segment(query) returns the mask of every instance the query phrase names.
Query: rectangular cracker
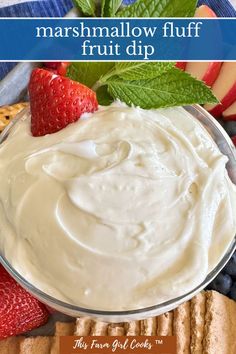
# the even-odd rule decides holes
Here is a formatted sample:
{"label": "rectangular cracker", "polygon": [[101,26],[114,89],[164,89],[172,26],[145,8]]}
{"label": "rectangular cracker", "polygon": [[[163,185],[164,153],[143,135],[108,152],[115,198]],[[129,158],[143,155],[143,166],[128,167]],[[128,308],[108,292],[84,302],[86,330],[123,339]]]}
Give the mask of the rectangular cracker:
{"label": "rectangular cracker", "polygon": [[182,304],[177,308],[174,311],[173,330],[173,334],[177,336],[177,354],[190,354],[190,303],[189,301]]}
{"label": "rectangular cracker", "polygon": [[75,324],[72,322],[65,323],[61,322],[56,322],[55,327],[55,335],[52,340],[52,344],[50,352],[50,354],[59,354],[60,348],[60,336],[68,336],[73,335],[75,327]]}
{"label": "rectangular cracker", "polygon": [[27,104],[29,103],[23,102],[22,103],[18,103],[10,106],[9,105],[3,106],[0,107],[0,134],[2,131],[16,115],[18,113],[24,108],[29,105]]}
{"label": "rectangular cracker", "polygon": [[230,346],[231,350],[230,354],[235,354],[236,352],[236,302],[232,300],[229,300],[229,304],[230,322],[231,333],[230,340]]}
{"label": "rectangular cracker", "polygon": [[20,346],[20,341],[24,338],[22,337],[9,337],[9,338],[2,340],[0,340],[0,353],[3,354],[19,354]]}
{"label": "rectangular cracker", "polygon": [[103,322],[99,321],[94,321],[94,323],[91,330],[91,336],[106,336],[108,331],[108,323]]}
{"label": "rectangular cracker", "polygon": [[157,335],[162,336],[172,336],[173,334],[173,312],[167,312],[157,317]]}
{"label": "rectangular cracker", "polygon": [[191,350],[191,354],[202,354],[203,348],[204,325],[205,323],[206,301],[205,293],[203,292],[197,295],[191,300],[190,305],[191,327],[191,341],[190,346]]}
{"label": "rectangular cracker", "polygon": [[123,336],[125,335],[125,331],[124,324],[122,323],[117,323],[115,324],[109,324],[108,329],[108,336]]}
{"label": "rectangular cracker", "polygon": [[55,335],[58,336],[68,336],[73,335],[75,329],[75,325],[74,322],[56,322],[55,327]]}
{"label": "rectangular cracker", "polygon": [[148,336],[152,336],[156,335],[157,331],[157,322],[156,317],[152,317],[154,318],[149,318],[141,321],[140,326],[141,331],[141,335]]}
{"label": "rectangular cracker", "polygon": [[77,318],[76,321],[76,325],[74,335],[77,336],[86,336],[90,335],[91,330],[93,322],[90,317],[83,317],[81,318]]}
{"label": "rectangular cracker", "polygon": [[235,346],[236,347],[235,341],[236,341],[235,331],[236,325],[236,320],[235,316],[236,312],[235,307],[236,305],[234,301],[214,291],[206,291],[206,307],[205,324],[204,333],[203,350],[203,354],[236,354]]}
{"label": "rectangular cracker", "polygon": [[140,335],[140,321],[132,321],[125,323],[126,336],[135,336]]}
{"label": "rectangular cracker", "polygon": [[48,354],[50,353],[51,341],[51,337],[29,337],[31,338],[26,338],[21,341],[20,344],[20,350],[19,354]]}

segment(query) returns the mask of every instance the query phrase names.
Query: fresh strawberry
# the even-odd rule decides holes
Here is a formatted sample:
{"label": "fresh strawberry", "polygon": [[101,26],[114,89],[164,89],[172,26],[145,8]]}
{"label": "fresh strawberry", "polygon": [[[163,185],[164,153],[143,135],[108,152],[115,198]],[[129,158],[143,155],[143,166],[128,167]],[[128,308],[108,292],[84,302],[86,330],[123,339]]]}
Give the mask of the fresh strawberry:
{"label": "fresh strawberry", "polygon": [[235,146],[236,146],[236,135],[230,138],[232,139],[232,140]]}
{"label": "fresh strawberry", "polygon": [[57,74],[62,76],[66,76],[67,69],[70,64],[70,62],[48,62],[44,63],[45,68],[47,68],[47,70],[52,71]]}
{"label": "fresh strawberry", "polygon": [[0,264],[0,340],[7,337],[20,334],[29,331],[46,323],[48,319],[48,312],[43,304],[33,297],[27,292],[8,274],[4,268]]}
{"label": "fresh strawberry", "polygon": [[47,68],[47,71],[49,71],[56,75],[58,74],[57,71],[57,69]]}
{"label": "fresh strawberry", "polygon": [[70,62],[61,62],[57,67],[57,71],[58,75],[65,76],[66,76],[68,66],[70,65]]}
{"label": "fresh strawberry", "polygon": [[69,124],[78,120],[83,113],[88,112],[93,112],[98,109],[98,104],[95,92],[83,85],[68,78],[56,75],[46,70],[38,68],[32,71],[29,87],[29,92],[31,112],[31,131],[33,136],[41,136],[54,133],[64,128]]}
{"label": "fresh strawberry", "polygon": [[45,62],[44,65],[46,68],[51,69],[55,69],[56,70],[57,69],[59,64],[61,63],[59,62]]}

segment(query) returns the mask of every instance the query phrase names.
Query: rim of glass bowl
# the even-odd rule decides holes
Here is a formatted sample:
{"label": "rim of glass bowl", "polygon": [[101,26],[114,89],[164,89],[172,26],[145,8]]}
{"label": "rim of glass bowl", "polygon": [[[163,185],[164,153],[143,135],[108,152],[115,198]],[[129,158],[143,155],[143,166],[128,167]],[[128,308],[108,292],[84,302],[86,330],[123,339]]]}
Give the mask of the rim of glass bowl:
{"label": "rim of glass bowl", "polygon": [[[188,300],[207,286],[223,268],[230,258],[236,248],[236,236],[235,236],[223,257],[213,270],[209,273],[203,282],[187,293],[183,295],[156,305],[138,309],[121,311],[112,311],[88,309],[59,300],[43,292],[31,284],[18,273],[10,264],[4,256],[0,253],[0,262],[13,277],[19,283],[32,294],[41,301],[54,308],[62,312],[75,317],[82,316],[88,316],[102,319],[109,322],[130,320],[135,319],[142,319],[171,310],[183,302]],[[219,140],[221,144],[217,144],[221,151],[228,156],[229,161],[227,169],[232,168],[235,172],[230,176],[234,183],[236,183],[236,155],[234,146],[231,140],[220,124],[204,109],[198,105],[191,106],[185,106],[183,107],[209,129],[213,129],[215,138]],[[10,129],[15,124],[17,120],[22,118],[29,108],[26,108],[18,114],[14,120],[7,127],[0,136],[0,145],[7,137]]]}

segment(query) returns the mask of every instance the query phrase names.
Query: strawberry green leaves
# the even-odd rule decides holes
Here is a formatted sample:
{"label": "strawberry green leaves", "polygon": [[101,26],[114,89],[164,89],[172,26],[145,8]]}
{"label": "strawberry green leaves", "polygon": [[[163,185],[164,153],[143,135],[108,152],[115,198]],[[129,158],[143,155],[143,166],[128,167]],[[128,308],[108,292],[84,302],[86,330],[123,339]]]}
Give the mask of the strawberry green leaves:
{"label": "strawberry green leaves", "polygon": [[148,62],[127,62],[123,63],[76,63],[72,64],[68,71],[68,76],[74,80],[78,80],[82,83],[90,87],[97,92],[97,98],[99,103],[105,105],[109,104],[113,100],[118,99],[129,105],[134,105],[146,109],[175,106],[198,103],[201,104],[208,102],[213,103],[217,101],[210,89],[201,81],[197,80],[186,73],[174,67],[174,63]]}

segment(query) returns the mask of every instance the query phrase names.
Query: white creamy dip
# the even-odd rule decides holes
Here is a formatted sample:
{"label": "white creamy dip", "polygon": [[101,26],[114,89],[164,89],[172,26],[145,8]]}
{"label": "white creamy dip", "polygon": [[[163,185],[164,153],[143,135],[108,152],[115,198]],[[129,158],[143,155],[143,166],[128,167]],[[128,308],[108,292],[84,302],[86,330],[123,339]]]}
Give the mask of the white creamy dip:
{"label": "white creamy dip", "polygon": [[1,228],[0,249],[14,268],[36,287],[57,298],[84,307],[103,310],[116,310],[135,309],[152,305],[182,295],[201,283],[212,268],[219,262],[234,236],[236,229],[236,189],[228,177],[225,165],[227,161],[202,125],[182,108],[147,110],[131,108],[119,103],[115,103],[109,107],[101,107],[94,114],[87,114],[77,122],[56,133],[40,137],[31,137],[29,113],[13,127],[8,138],[0,147],[0,222]]}

